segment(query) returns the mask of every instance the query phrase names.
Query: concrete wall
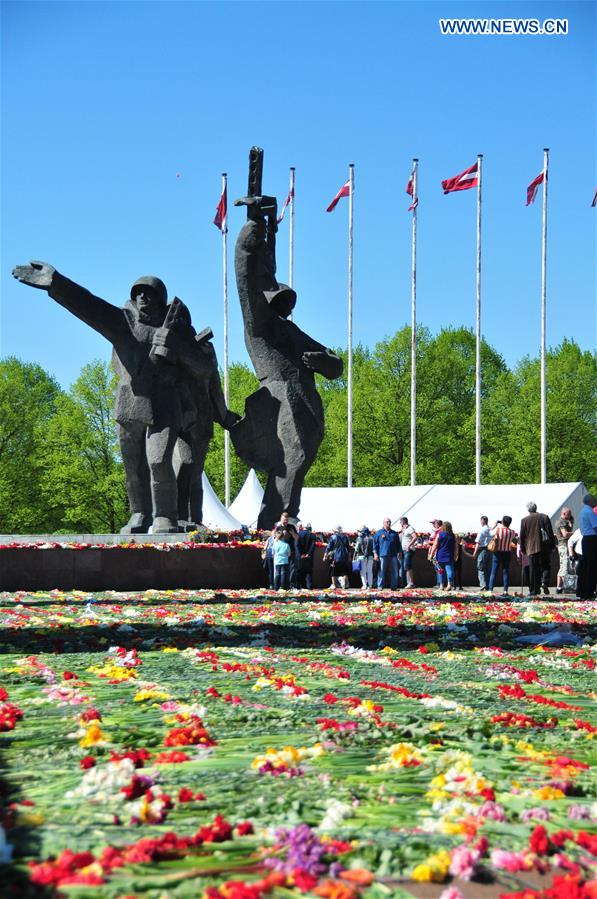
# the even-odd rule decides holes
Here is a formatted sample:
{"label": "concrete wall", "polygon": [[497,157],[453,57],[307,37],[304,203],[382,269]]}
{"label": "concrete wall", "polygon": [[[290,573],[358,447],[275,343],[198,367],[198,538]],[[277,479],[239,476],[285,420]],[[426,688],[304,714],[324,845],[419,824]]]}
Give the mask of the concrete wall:
{"label": "concrete wall", "polygon": [[[267,586],[259,548],[251,545],[233,548],[204,548],[188,550],[176,549],[161,551],[151,548],[129,549],[0,549],[0,589],[7,591],[27,590],[32,591],[53,589],[99,591],[107,590],[136,591],[151,589],[253,588]],[[419,587],[431,587],[435,585],[434,569],[428,561],[426,551],[416,551],[414,566],[415,583]],[[323,550],[317,547],[314,571],[315,587],[324,587],[330,585],[329,566],[322,558]],[[463,563],[463,585],[469,587],[478,585],[474,560],[465,557]],[[514,558],[510,570],[512,586],[520,585],[520,566]],[[557,552],[552,559],[552,585],[557,571]],[[352,574],[349,584],[354,587],[360,586],[359,574]]]}

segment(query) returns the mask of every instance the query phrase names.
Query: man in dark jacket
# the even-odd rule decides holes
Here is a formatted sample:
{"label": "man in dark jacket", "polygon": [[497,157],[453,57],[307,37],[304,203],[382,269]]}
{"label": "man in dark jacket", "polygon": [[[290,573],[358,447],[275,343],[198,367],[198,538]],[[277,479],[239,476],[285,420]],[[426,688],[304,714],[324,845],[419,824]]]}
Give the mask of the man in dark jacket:
{"label": "man in dark jacket", "polygon": [[337,526],[330,538],[325,551],[325,556],[330,563],[332,584],[333,587],[340,587],[343,589],[348,589],[348,582],[350,559],[350,545],[348,537],[344,534],[341,526]]}
{"label": "man in dark jacket", "polygon": [[540,596],[542,586],[544,594],[550,594],[549,588],[551,569],[551,555],[556,543],[550,518],[544,513],[538,513],[536,505],[533,501],[527,504],[528,515],[522,519],[520,529],[520,550],[527,555],[529,560],[530,597]]}
{"label": "man in dark jacket", "polygon": [[308,523],[304,528],[301,526],[298,533],[298,544],[299,566],[298,576],[300,588],[313,589],[313,577],[314,554],[316,542],[315,536],[312,532],[311,524]]}
{"label": "man in dark jacket", "polygon": [[374,560],[379,562],[378,588],[383,589],[387,573],[390,572],[391,590],[398,590],[398,557],[401,552],[401,547],[398,533],[391,528],[391,519],[385,518],[383,524],[383,528],[376,532],[374,538]]}

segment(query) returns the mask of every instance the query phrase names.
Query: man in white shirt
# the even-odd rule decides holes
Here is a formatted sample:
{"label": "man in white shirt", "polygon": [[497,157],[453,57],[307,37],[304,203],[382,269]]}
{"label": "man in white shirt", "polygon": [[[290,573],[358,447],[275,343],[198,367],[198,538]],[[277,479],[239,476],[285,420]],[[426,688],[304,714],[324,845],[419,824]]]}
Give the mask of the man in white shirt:
{"label": "man in white shirt", "polygon": [[400,570],[401,586],[408,588],[414,588],[413,568],[414,550],[418,535],[408,521],[408,517],[401,517],[400,522],[401,525],[400,538],[402,548],[401,571]]}
{"label": "man in white shirt", "polygon": [[480,589],[484,591],[488,590],[489,574],[492,559],[487,547],[491,537],[491,533],[488,524],[488,517],[483,515],[480,519],[481,527],[477,535],[473,557],[476,561]]}

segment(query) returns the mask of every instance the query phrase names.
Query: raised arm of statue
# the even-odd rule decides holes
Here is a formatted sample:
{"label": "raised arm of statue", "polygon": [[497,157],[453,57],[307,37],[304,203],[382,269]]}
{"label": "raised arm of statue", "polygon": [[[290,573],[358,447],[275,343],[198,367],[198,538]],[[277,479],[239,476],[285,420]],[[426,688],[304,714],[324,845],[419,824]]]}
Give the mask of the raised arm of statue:
{"label": "raised arm of statue", "polygon": [[264,291],[278,290],[278,283],[275,277],[270,251],[266,242],[267,230],[265,220],[261,218],[248,220],[239,233],[235,249],[235,268],[239,297],[245,322],[250,321],[256,326],[271,320],[274,314],[266,300]]}
{"label": "raised arm of statue", "polygon": [[54,267],[45,262],[33,261],[29,265],[17,266],[11,274],[22,283],[45,291],[57,302],[113,343],[119,338],[124,326],[123,310],[94,295],[84,288],[60,274]]}

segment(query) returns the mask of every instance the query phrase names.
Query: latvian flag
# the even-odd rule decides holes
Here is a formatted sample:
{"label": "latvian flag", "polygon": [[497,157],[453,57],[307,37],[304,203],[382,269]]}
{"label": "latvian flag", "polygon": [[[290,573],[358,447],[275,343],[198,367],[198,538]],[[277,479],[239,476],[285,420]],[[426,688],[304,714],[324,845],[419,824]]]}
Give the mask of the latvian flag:
{"label": "latvian flag", "polygon": [[279,216],[277,219],[277,223],[280,224],[284,218],[285,212],[291,201],[294,197],[294,189],[292,188],[289,193],[283,205]]}
{"label": "latvian flag", "polygon": [[444,194],[446,194],[457,191],[466,190],[478,185],[478,163],[475,164],[461,173],[451,178],[441,181]]}
{"label": "latvian flag", "polygon": [[227,188],[224,188],[219,202],[216,209],[216,213],[212,223],[224,234],[227,230]]}
{"label": "latvian flag", "polygon": [[413,203],[409,206],[407,211],[414,211],[417,207],[419,202],[418,197],[414,199],[414,173],[411,173],[409,180],[406,187],[406,193],[413,199]]}
{"label": "latvian flag", "polygon": [[335,208],[341,198],[350,196],[350,180],[347,180],[335,196],[327,208],[326,212],[332,212]]}
{"label": "latvian flag", "polygon": [[543,183],[545,175],[542,171],[530,184],[527,189],[526,207],[534,203],[539,185]]}

